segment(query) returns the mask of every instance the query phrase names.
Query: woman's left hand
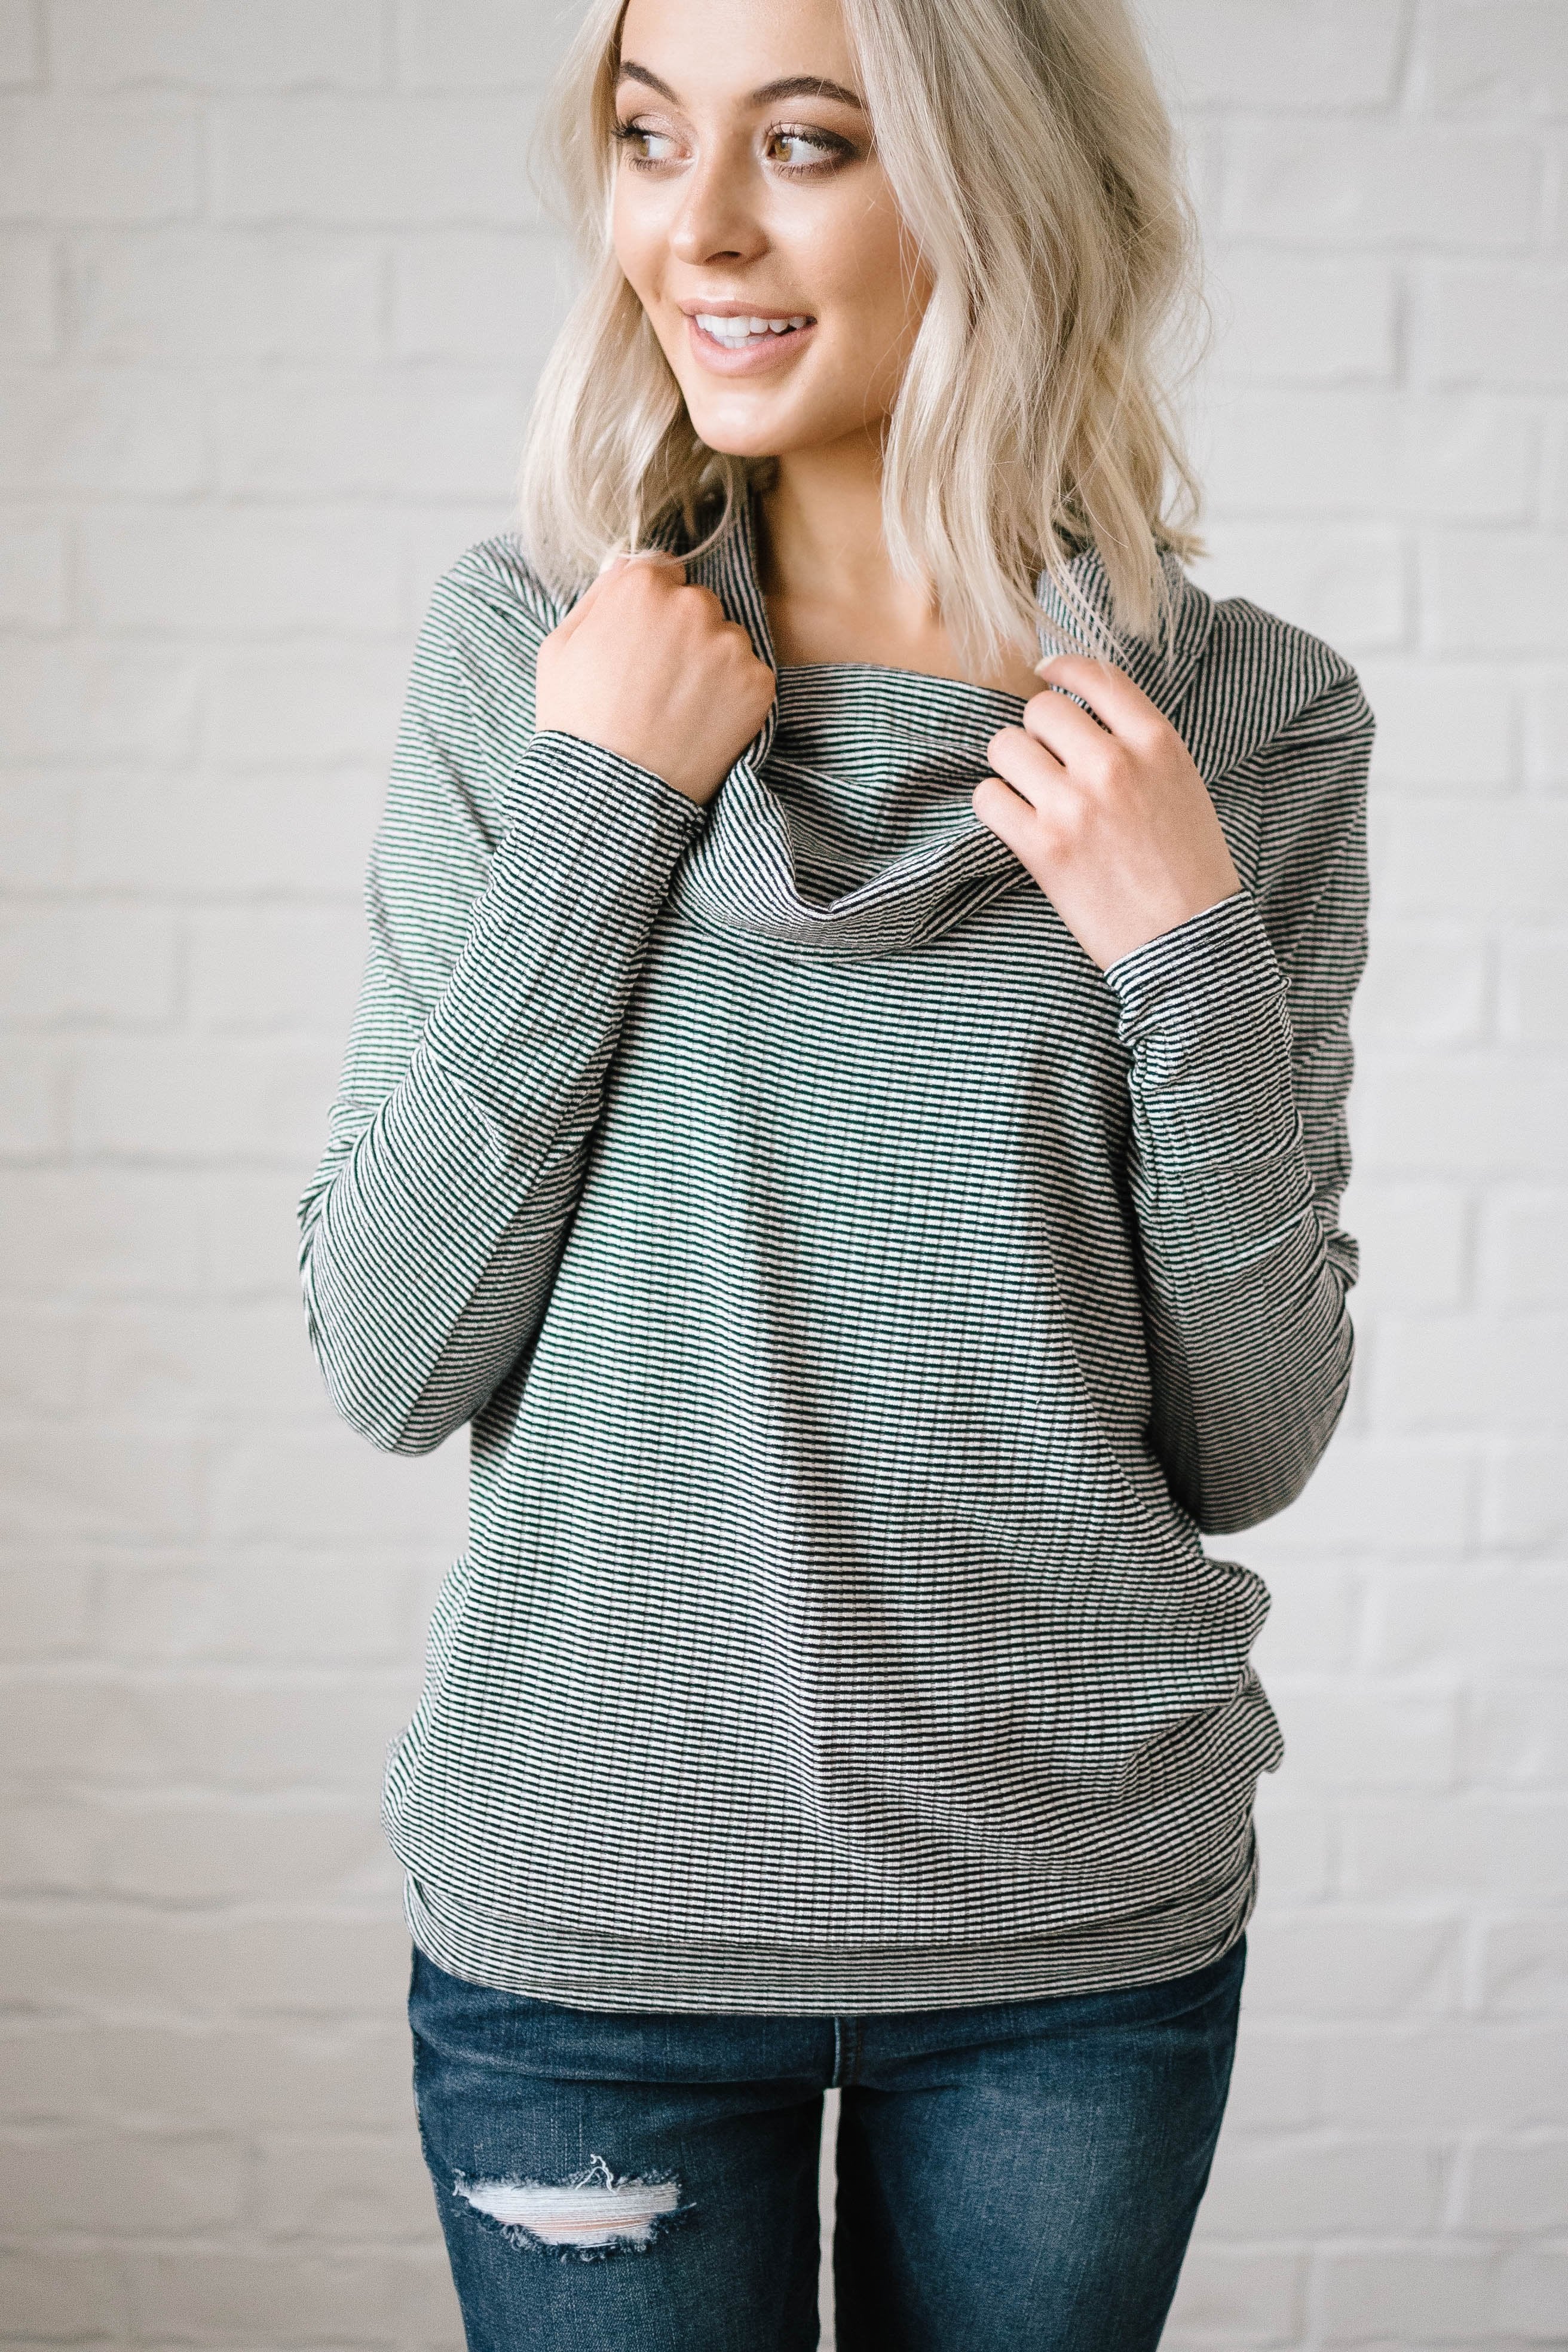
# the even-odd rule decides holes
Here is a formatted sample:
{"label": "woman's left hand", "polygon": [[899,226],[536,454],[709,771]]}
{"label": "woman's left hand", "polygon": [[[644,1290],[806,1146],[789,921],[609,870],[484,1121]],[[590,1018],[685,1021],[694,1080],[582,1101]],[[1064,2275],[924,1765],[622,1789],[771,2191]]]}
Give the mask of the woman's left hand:
{"label": "woman's left hand", "polygon": [[[1022,725],[1001,728],[986,747],[996,773],[980,780],[971,798],[976,814],[1015,854],[1044,890],[1068,929],[1101,971],[1242,887],[1206,787],[1178,732],[1128,675],[1104,661],[1065,653],[1038,665],[1047,687],[1026,702]],[[1083,698],[1100,721],[1057,690],[1057,685]]]}

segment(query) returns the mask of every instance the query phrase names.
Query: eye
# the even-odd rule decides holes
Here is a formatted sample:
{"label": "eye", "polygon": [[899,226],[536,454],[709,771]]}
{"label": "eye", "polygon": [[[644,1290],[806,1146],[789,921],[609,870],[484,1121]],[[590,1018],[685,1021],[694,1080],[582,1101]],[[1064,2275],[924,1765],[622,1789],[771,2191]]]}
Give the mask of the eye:
{"label": "eye", "polygon": [[675,143],[668,134],[659,132],[633,120],[614,126],[612,136],[621,146],[629,163],[637,168],[647,169],[669,161],[668,152],[638,152],[638,146],[658,145],[661,141],[668,151]]}
{"label": "eye", "polygon": [[776,167],[785,176],[803,176],[829,172],[854,156],[856,151],[848,141],[817,129],[779,126],[768,132],[766,142],[769,148],[781,144],[804,152],[816,159],[805,162],[780,159]]}

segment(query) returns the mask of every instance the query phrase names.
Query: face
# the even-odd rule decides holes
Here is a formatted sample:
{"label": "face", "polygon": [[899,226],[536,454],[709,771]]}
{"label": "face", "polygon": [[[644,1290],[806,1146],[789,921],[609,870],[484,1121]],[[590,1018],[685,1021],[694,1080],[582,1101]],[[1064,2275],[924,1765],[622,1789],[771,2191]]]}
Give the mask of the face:
{"label": "face", "polygon": [[779,456],[879,431],[890,410],[931,287],[916,262],[872,141],[836,0],[631,0],[623,23],[613,233],[616,252],[679,383],[694,429],[710,447],[734,455]]}

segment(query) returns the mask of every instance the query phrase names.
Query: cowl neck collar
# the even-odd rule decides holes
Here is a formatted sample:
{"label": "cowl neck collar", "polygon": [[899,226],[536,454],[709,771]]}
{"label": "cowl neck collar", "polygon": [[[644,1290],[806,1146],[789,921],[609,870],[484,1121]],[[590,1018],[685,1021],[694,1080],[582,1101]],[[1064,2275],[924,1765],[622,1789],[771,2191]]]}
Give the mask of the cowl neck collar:
{"label": "cowl neck collar", "polygon": [[[869,664],[853,663],[790,670],[762,726],[709,803],[707,822],[688,848],[671,882],[672,899],[707,923],[839,956],[863,958],[902,952],[938,936],[994,899],[1031,879],[1011,850],[974,816],[969,793],[987,769],[982,746],[998,726],[1017,722],[1023,700],[1006,691]],[[783,701],[794,711],[804,707],[795,687],[815,680],[832,692],[866,695],[868,724],[908,730],[925,761],[945,739],[956,773],[942,778],[942,797],[952,804],[924,827],[921,841],[838,898],[814,899],[800,886],[784,801],[770,775]],[[754,494],[740,498],[721,536],[699,553],[687,555],[678,516],[653,535],[653,542],[684,556],[688,581],[711,589],[730,619],[746,627],[759,658],[777,668],[759,572]],[[1118,661],[1173,723],[1213,625],[1213,604],[1168,551],[1163,560],[1173,609],[1168,645],[1123,637]],[[1054,582],[1044,572],[1037,584],[1042,653],[1073,642],[1069,608]],[[1108,581],[1092,544],[1072,561],[1068,574],[1108,629],[1113,628]]]}

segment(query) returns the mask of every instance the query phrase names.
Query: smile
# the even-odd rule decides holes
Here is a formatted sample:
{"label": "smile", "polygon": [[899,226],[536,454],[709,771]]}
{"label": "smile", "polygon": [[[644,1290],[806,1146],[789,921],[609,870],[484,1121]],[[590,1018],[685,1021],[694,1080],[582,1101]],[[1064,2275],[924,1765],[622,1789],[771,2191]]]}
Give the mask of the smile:
{"label": "smile", "polygon": [[689,343],[693,353],[710,373],[729,376],[757,373],[772,370],[794,356],[815,331],[816,321],[806,313],[777,318],[699,312],[687,314]]}
{"label": "smile", "polygon": [[749,341],[800,330],[812,323],[805,314],[785,319],[732,317],[698,312],[694,314],[700,328],[714,339],[732,348],[741,348]]}

